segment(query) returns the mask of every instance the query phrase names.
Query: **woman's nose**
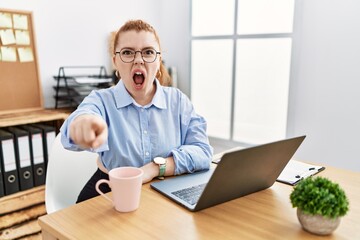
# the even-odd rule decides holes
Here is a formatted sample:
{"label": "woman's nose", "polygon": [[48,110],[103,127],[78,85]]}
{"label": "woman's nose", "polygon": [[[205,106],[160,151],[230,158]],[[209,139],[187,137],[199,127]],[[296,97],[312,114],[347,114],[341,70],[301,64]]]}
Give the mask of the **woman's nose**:
{"label": "woman's nose", "polygon": [[144,62],[143,57],[142,59],[142,55],[140,51],[136,51],[138,52],[135,52],[134,63],[138,63],[143,64]]}

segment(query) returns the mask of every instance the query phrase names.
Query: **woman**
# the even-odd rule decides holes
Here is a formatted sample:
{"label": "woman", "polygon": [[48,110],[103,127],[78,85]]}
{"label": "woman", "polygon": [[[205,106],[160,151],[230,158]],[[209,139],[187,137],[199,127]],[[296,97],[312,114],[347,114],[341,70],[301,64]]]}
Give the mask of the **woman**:
{"label": "woman", "polygon": [[[99,154],[98,164],[99,168],[82,190],[78,198],[78,203],[98,195],[95,189],[95,183],[102,178],[108,179],[107,172],[115,167],[126,166],[133,166],[142,168],[144,172],[143,183],[150,182],[152,178],[190,173],[200,170],[208,169],[212,158],[212,148],[209,143],[206,133],[206,122],[203,117],[196,114],[190,100],[176,88],[161,86],[167,84],[167,72],[161,61],[161,51],[159,38],[153,27],[141,20],[136,20],[125,23],[115,35],[113,61],[117,74],[120,79],[115,87],[94,91],[87,96],[77,109],[70,115],[61,128],[62,142],[65,148],[76,151],[83,150],[95,151]],[[110,189],[106,186],[101,184],[101,190],[108,193]]]}

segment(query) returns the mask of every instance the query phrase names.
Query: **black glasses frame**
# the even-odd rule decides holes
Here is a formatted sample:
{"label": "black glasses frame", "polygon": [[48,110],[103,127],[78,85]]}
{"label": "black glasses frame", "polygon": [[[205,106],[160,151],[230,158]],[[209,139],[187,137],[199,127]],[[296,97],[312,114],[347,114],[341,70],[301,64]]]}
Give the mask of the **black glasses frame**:
{"label": "black glasses frame", "polygon": [[141,50],[134,51],[134,56],[132,60],[130,61],[124,61],[121,56],[121,51],[119,51],[115,52],[115,56],[117,54],[119,54],[120,59],[125,63],[131,63],[135,60],[136,56],[136,52],[137,53],[139,52],[143,61],[147,63],[152,63],[156,61],[158,55],[162,53],[157,51],[156,50],[151,48],[151,49],[155,51],[156,54],[154,60],[150,62],[146,60],[145,60],[142,54],[143,51],[148,50],[150,49],[146,49],[139,51]]}

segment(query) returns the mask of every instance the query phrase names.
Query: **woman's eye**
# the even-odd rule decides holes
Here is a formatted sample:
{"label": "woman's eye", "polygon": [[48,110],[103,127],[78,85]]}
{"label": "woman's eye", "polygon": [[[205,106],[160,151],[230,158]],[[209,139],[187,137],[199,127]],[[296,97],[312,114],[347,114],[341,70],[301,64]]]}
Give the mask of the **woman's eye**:
{"label": "woman's eye", "polygon": [[152,49],[146,49],[148,50],[144,50],[142,54],[148,56],[156,54],[154,53],[156,52]]}
{"label": "woman's eye", "polygon": [[124,50],[120,53],[123,55],[133,55],[134,54],[133,51],[129,50]]}

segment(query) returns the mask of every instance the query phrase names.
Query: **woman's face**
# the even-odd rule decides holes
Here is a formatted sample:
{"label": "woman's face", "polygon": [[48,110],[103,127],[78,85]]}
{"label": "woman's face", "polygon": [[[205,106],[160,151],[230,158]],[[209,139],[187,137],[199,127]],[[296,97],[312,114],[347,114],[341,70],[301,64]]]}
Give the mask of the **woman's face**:
{"label": "woman's face", "polygon": [[[136,52],[134,61],[129,63],[123,62],[120,57],[120,54],[116,54],[113,58],[113,61],[127,90],[138,103],[145,100],[151,100],[155,92],[154,80],[157,72],[160,66],[160,55],[157,55],[156,60],[151,63],[145,62],[141,56],[140,52]],[[145,31],[135,32],[137,31],[128,31],[126,32],[120,33],[118,41],[115,47],[115,52],[120,52],[125,49],[126,50],[141,51],[145,49],[154,49],[159,52],[159,45],[153,33]]]}

